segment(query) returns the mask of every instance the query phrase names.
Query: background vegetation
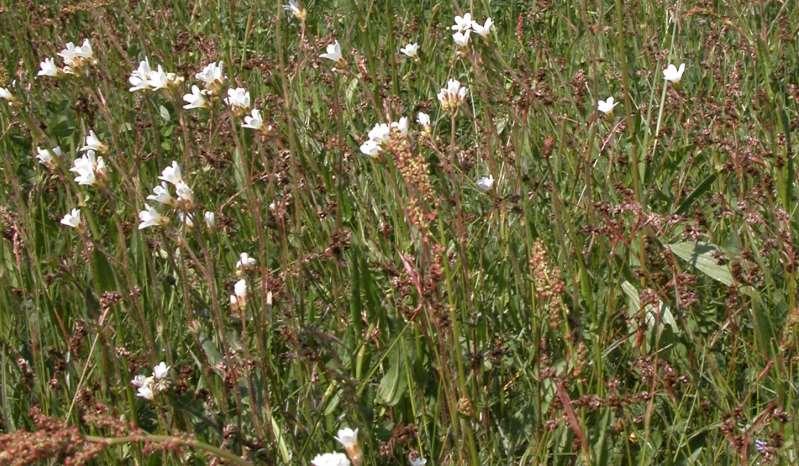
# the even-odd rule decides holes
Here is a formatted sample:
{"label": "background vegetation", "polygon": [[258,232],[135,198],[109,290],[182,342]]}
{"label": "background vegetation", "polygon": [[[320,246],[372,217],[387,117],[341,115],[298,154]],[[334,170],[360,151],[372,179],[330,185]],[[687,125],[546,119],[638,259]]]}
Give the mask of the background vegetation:
{"label": "background vegetation", "polygon": [[[253,464],[307,464],[315,454],[339,448],[332,436],[342,425],[358,429],[366,464],[405,464],[415,451],[431,464],[795,464],[799,462],[796,267],[797,192],[794,160],[799,106],[799,10],[795,1],[366,1],[307,1],[304,23],[283,10],[282,2],[210,1],[175,2],[98,0],[81,2],[0,2],[1,84],[15,94],[16,105],[0,100],[0,228],[0,447],[0,463],[93,461],[99,464],[205,464],[220,456]],[[219,102],[210,110],[184,110],[181,98],[206,63],[223,60],[229,87],[247,87],[272,131],[250,132]],[[195,193],[195,228],[179,225],[137,230],[137,216],[160,173],[175,159]],[[429,136],[412,123],[408,145],[373,160],[358,153],[372,125],[428,112],[434,121]],[[68,170],[90,128],[108,145],[109,178],[103,187],[77,186]],[[89,37],[98,63],[84,76],[36,78],[39,61]],[[127,78],[144,56],[187,79],[175,95],[129,92]],[[497,23],[488,39],[476,36],[458,53],[450,35],[454,17],[468,11]],[[131,380],[162,360],[170,366],[169,387],[150,401],[137,397]],[[241,251],[255,257],[246,309],[237,313],[228,306]],[[441,110],[435,95],[452,78],[470,88],[466,101],[454,118]],[[54,171],[35,161],[36,148],[59,145],[66,155]],[[58,224],[63,214],[79,206],[87,227],[81,232]],[[687,65],[680,85],[666,85],[662,73],[668,62]],[[343,66],[318,57],[335,38],[342,44]],[[621,104],[608,116],[596,111],[596,101],[611,95]],[[420,43],[417,61],[398,53],[409,42]],[[483,193],[474,182],[487,174],[495,178],[494,188]],[[199,220],[206,209],[216,214],[215,229]]]}

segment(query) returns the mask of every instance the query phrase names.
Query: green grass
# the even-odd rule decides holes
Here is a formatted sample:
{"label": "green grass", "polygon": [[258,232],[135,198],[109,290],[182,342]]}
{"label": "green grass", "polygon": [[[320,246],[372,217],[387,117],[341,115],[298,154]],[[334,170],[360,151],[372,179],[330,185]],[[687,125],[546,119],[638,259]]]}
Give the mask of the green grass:
{"label": "green grass", "polygon": [[[794,0],[772,1],[404,1],[307,1],[305,22],[287,17],[280,1],[106,2],[0,2],[0,87],[9,88],[17,102],[0,101],[0,433],[0,463],[77,461],[75,446],[103,446],[92,464],[207,464],[216,455],[230,464],[307,464],[318,453],[343,450],[333,437],[342,426],[357,427],[365,464],[407,464],[413,450],[435,465],[566,464],[634,465],[799,463],[799,381],[795,167],[799,102],[799,6]],[[210,110],[183,110],[183,99],[203,65],[224,60],[227,87],[247,87],[271,132],[248,131],[219,99]],[[167,226],[137,230],[138,216],[160,173],[175,159],[194,193],[194,228],[182,227],[173,214]],[[69,170],[90,128],[109,146],[104,186],[78,186]],[[36,78],[40,61],[90,37],[97,63],[80,76]],[[172,93],[130,93],[128,77],[144,57],[187,79]],[[371,127],[403,117],[412,121],[407,141],[394,132],[390,148],[375,160],[358,153]],[[469,46],[457,54],[449,27],[466,10],[497,25],[487,39],[472,34]],[[163,360],[170,366],[169,385],[150,401],[137,397],[131,380]],[[241,251],[255,258],[246,306],[236,313],[229,304]],[[457,79],[470,90],[456,115],[443,111],[435,96],[449,79]],[[36,161],[36,148],[59,145],[65,153],[53,171]],[[681,83],[667,86],[661,72],[668,62],[687,66]],[[80,208],[86,228],[77,230],[58,224],[72,208]],[[318,58],[335,38],[342,44],[344,64]],[[620,103],[610,116],[597,112],[595,101],[613,95]],[[414,121],[419,110],[432,116],[429,136]],[[398,53],[409,42],[420,43],[417,61]],[[491,174],[495,188],[481,193],[475,180]],[[216,228],[205,227],[203,211],[216,212]]]}

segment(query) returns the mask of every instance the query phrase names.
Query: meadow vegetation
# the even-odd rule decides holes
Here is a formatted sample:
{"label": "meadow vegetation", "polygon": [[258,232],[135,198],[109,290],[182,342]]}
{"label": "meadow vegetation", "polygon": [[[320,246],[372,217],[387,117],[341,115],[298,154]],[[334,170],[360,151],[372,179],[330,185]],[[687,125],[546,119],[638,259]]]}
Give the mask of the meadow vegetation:
{"label": "meadow vegetation", "polygon": [[797,302],[797,177],[795,161],[799,112],[799,6],[795,0],[468,0],[147,1],[93,0],[70,2],[0,1],[0,464],[461,465],[683,465],[799,463],[799,306]]}

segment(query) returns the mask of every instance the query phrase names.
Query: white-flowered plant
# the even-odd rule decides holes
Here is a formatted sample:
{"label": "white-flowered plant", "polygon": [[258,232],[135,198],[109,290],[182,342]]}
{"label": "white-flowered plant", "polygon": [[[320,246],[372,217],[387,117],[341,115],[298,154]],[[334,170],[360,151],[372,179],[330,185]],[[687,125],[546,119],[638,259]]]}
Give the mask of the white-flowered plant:
{"label": "white-flowered plant", "polygon": [[248,291],[247,281],[243,278],[234,283],[234,291],[229,300],[232,311],[239,311],[244,309],[246,305],[247,301]]}
{"label": "white-flowered plant", "polygon": [[685,70],[685,63],[679,64],[679,68],[675,67],[673,64],[669,64],[666,69],[663,70],[663,75],[665,80],[675,84],[679,83],[682,77]]}
{"label": "white-flowered plant", "polygon": [[360,146],[360,150],[363,154],[373,158],[377,157],[385,148],[391,137],[392,130],[403,136],[407,135],[409,125],[407,117],[401,117],[398,121],[387,124],[383,123],[376,124],[368,133],[368,139]]}
{"label": "white-flowered plant", "polygon": [[488,37],[493,27],[493,21],[490,17],[485,20],[484,25],[480,25],[477,21],[472,23],[472,30],[477,34],[484,38]]}
{"label": "white-flowered plant", "polygon": [[327,45],[325,53],[318,55],[322,58],[324,58],[332,61],[337,63],[342,61],[343,57],[340,44],[336,39],[334,43]]}
{"label": "white-flowered plant", "polygon": [[156,202],[163,205],[170,206],[175,206],[175,200],[169,191],[168,186],[166,182],[162,182],[161,184],[153,188],[153,193],[147,196],[146,199],[152,201]]}
{"label": "white-flowered plant", "polygon": [[426,466],[427,462],[427,459],[423,457],[416,455],[414,456],[409,456],[408,461],[409,459],[409,465],[412,466]]}
{"label": "white-flowered plant", "polygon": [[93,151],[101,153],[104,153],[108,151],[108,146],[101,141],[98,137],[93,130],[89,129],[89,133],[86,137],[84,146],[80,148],[80,151]]}
{"label": "white-flowered plant", "polygon": [[291,16],[304,23],[307,13],[305,9],[301,7],[301,6],[297,0],[289,0],[288,4],[283,6],[284,10],[288,12]]}
{"label": "white-flowered plant", "polygon": [[409,43],[400,49],[400,52],[410,58],[414,58],[418,56],[419,48],[418,43]]}
{"label": "white-flowered plant", "polygon": [[472,28],[472,17],[471,13],[466,13],[462,16],[455,16],[455,24],[450,28],[454,31],[461,32],[466,32]]}
{"label": "white-flowered plant", "polygon": [[50,169],[54,169],[57,163],[57,157],[61,157],[63,153],[62,149],[58,146],[56,146],[51,149],[43,149],[37,146],[36,151],[37,152],[36,159],[43,165]]}
{"label": "white-flowered plant", "polygon": [[242,252],[239,259],[236,264],[237,273],[245,271],[250,269],[256,265],[256,259],[251,257],[247,252]]}
{"label": "white-flowered plant", "polygon": [[181,182],[177,184],[176,183],[175,188],[177,197],[176,206],[180,209],[186,211],[192,210],[194,203],[194,198],[193,191],[186,182]]}
{"label": "white-flowered plant", "polygon": [[452,36],[456,46],[460,47],[464,47],[468,45],[470,37],[470,30],[466,30],[465,32],[459,31],[454,32]]}
{"label": "white-flowered plant", "polygon": [[203,216],[204,218],[205,223],[208,229],[214,229],[216,225],[216,217],[214,212],[210,211],[206,211]]}
{"label": "white-flowered plant", "polygon": [[218,94],[224,84],[226,77],[223,72],[223,61],[208,63],[201,71],[195,74],[195,78],[203,83],[204,89],[208,95],[214,95]]}
{"label": "white-flowered plant", "polygon": [[40,69],[37,74],[37,76],[52,77],[56,77],[59,75],[60,71],[56,65],[54,58],[45,58],[45,60],[40,63]]}
{"label": "white-flowered plant", "polygon": [[140,211],[138,215],[140,222],[137,228],[140,230],[151,227],[155,227],[167,225],[169,222],[169,218],[159,213],[156,209],[149,205],[145,205],[145,210]]}
{"label": "white-flowered plant", "polygon": [[13,102],[16,100],[12,93],[11,94],[10,90],[4,87],[0,87],[0,99],[5,100],[9,102]]}
{"label": "white-flowered plant", "polygon": [[93,50],[89,39],[85,39],[80,47],[71,42],[67,43],[64,49],[58,53],[64,63],[63,72],[69,74],[77,74],[87,65],[93,65],[97,63],[94,57]]}
{"label": "white-flowered plant", "polygon": [[203,90],[200,90],[197,85],[192,85],[190,94],[185,94],[182,99],[187,103],[182,107],[185,109],[189,109],[206,108],[208,104],[204,94],[207,91]]}
{"label": "white-flowered plant", "polygon": [[80,228],[81,224],[81,213],[79,209],[75,208],[69,212],[61,219],[60,224],[73,228]]}
{"label": "white-flowered plant", "polygon": [[251,101],[249,92],[245,89],[240,87],[233,89],[228,89],[226,98],[225,99],[225,103],[230,107],[232,112],[238,116],[241,116],[247,113],[250,109]]}
{"label": "white-flowered plant", "polygon": [[493,176],[489,175],[490,176],[484,176],[479,178],[476,182],[478,189],[482,192],[488,192],[493,188],[494,184],[494,180]]}
{"label": "white-flowered plant", "polygon": [[487,38],[490,34],[493,28],[494,22],[489,16],[482,25],[473,19],[471,13],[466,13],[462,16],[455,16],[455,24],[451,26],[453,40],[458,47],[465,47],[469,42],[471,31],[479,35],[484,38]]}
{"label": "white-flowered plant", "polygon": [[418,112],[416,120],[418,124],[422,126],[425,131],[429,131],[430,129],[431,124],[431,120],[430,116],[426,113],[422,112]]}
{"label": "white-flowered plant", "polygon": [[617,104],[619,103],[615,101],[614,97],[610,96],[605,100],[597,100],[597,110],[605,114],[609,114],[613,112],[613,110]]}
{"label": "white-flowered plant", "polygon": [[158,65],[155,71],[149,66],[149,61],[146,57],[131,74],[128,81],[132,86],[129,90],[133,92],[144,90],[147,91],[158,91],[158,90],[175,88],[183,82],[184,78],[173,73],[165,71],[162,65]]}
{"label": "white-flowered plant", "polygon": [[358,442],[358,429],[353,430],[353,429],[346,427],[339,430],[335,438],[344,448],[349,458],[354,464],[362,464],[362,453],[361,448]]}
{"label": "white-flowered plant", "polygon": [[176,161],[172,161],[171,165],[163,169],[159,179],[167,182],[171,184],[176,187],[183,183],[182,172],[181,168]]}
{"label": "white-flowered plant", "polygon": [[75,181],[80,185],[92,186],[103,180],[107,174],[107,167],[102,157],[97,157],[94,150],[87,150],[82,156],[74,160],[73,165],[70,171],[76,174]]}
{"label": "white-flowered plant", "polygon": [[254,107],[249,115],[244,116],[244,120],[242,124],[242,127],[255,130],[261,130],[263,126],[263,121],[260,110]]}
{"label": "white-flowered plant", "polygon": [[143,398],[151,402],[158,393],[162,392],[169,387],[168,375],[170,367],[163,362],[154,367],[152,376],[136,375],[130,383],[137,388],[137,397]]}
{"label": "white-flowered plant", "polygon": [[459,81],[452,79],[447,81],[447,86],[439,91],[437,97],[444,111],[455,112],[464,100],[468,92],[467,88],[461,85]]}
{"label": "white-flowered plant", "polygon": [[311,460],[312,466],[350,466],[350,462],[346,455],[341,453],[325,453],[323,454],[317,455]]}

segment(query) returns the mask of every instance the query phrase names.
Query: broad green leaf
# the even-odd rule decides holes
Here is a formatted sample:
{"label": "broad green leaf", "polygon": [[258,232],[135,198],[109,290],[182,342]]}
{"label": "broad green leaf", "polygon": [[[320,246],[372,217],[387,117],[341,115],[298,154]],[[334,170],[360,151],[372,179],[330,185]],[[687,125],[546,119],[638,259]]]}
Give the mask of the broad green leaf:
{"label": "broad green leaf", "polygon": [[721,254],[721,250],[716,246],[710,243],[698,242],[680,242],[666,245],[673,253],[715,280],[729,286],[733,283],[733,278],[728,264],[720,264],[717,255]]}

